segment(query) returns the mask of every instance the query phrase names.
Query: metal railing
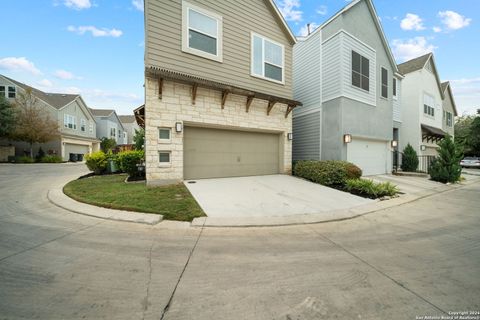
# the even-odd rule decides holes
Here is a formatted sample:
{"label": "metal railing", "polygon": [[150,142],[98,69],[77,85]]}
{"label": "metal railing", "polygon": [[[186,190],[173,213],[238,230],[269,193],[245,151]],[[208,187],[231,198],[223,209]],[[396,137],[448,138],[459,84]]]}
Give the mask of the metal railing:
{"label": "metal railing", "polygon": [[[429,173],[430,168],[433,161],[434,161],[436,157],[431,155],[419,155],[421,156],[416,156],[418,157],[419,163],[416,171],[419,172]],[[392,170],[394,173],[401,170],[402,160],[403,153],[399,151],[392,151]]]}

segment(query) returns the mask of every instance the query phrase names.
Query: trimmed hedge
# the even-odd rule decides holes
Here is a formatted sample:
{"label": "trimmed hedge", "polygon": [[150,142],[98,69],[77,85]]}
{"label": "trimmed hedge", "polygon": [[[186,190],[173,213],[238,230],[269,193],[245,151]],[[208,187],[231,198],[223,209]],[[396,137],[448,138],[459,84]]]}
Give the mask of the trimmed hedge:
{"label": "trimmed hedge", "polygon": [[106,169],[107,165],[107,155],[102,151],[93,152],[93,153],[85,155],[86,164],[89,170],[94,172],[94,173],[98,175],[103,173]]}
{"label": "trimmed hedge", "polygon": [[139,174],[137,165],[143,162],[144,156],[144,150],[139,150],[137,151],[128,151],[120,152],[117,156],[117,162],[119,167],[123,172],[128,173],[130,177],[135,177]]}
{"label": "trimmed hedge", "polygon": [[40,160],[41,163],[62,163],[63,161],[63,160],[60,156],[52,155],[44,155]]}
{"label": "trimmed hedge", "polygon": [[337,161],[331,160],[329,161],[299,161],[295,163],[294,171],[294,175],[326,186],[330,186],[343,187],[349,179],[359,179],[363,173],[360,168],[353,164],[345,161]]}

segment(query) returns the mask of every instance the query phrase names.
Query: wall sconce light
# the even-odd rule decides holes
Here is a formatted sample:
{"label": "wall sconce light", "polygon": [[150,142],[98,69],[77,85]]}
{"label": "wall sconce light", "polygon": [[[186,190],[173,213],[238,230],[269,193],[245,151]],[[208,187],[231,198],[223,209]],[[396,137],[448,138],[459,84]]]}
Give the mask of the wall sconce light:
{"label": "wall sconce light", "polygon": [[290,141],[293,140],[293,133],[288,133],[287,135],[287,139]]}
{"label": "wall sconce light", "polygon": [[391,146],[392,148],[396,148],[398,145],[398,141],[396,140],[392,140],[391,142]]}
{"label": "wall sconce light", "polygon": [[183,124],[180,122],[176,122],[175,127],[176,132],[178,133],[182,132],[183,128]]}
{"label": "wall sconce light", "polygon": [[350,134],[344,134],[343,139],[344,143],[350,143],[352,140],[352,135]]}
{"label": "wall sconce light", "polygon": [[425,145],[421,145],[420,148],[421,151],[425,151],[426,150],[426,146]]}

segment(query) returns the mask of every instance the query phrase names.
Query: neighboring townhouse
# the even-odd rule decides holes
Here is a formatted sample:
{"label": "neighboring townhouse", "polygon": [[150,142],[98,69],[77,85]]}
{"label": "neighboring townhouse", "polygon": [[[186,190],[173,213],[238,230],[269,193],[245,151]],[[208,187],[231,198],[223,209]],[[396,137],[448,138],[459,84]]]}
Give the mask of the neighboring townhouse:
{"label": "neighboring townhouse", "polygon": [[219,2],[195,0],[145,0],[146,29],[145,78],[146,103],[144,110],[135,110],[136,118],[145,120],[146,140],[146,175],[148,183],[171,183],[187,179],[191,179],[291,173],[291,150],[292,128],[291,111],[300,103],[292,99],[292,48],[296,39],[272,0],[227,0]]}
{"label": "neighboring townhouse", "polygon": [[438,147],[437,143],[443,138],[447,132],[453,136],[454,118],[457,114],[455,103],[450,86],[448,82],[442,84],[438,73],[433,54],[430,53],[398,65],[400,71],[405,77],[402,83],[402,104],[403,110],[402,125],[399,142],[399,150],[402,151],[407,144],[411,144],[419,156],[436,156]]}
{"label": "neighboring townhouse", "polygon": [[401,125],[401,105],[400,96],[402,77],[398,72],[397,66],[371,0],[354,0],[305,38],[298,38],[293,55],[294,99],[302,101],[303,106],[295,109],[293,113],[293,160],[346,160],[359,166],[365,175],[382,174],[392,172],[392,142]]}
{"label": "neighboring townhouse", "polygon": [[[35,144],[33,148],[34,155],[36,155],[41,147],[46,154],[54,154],[62,157],[64,161],[73,160],[82,160],[84,155],[99,150],[99,141],[96,137],[96,123],[92,114],[80,95],[75,94],[47,93],[34,88],[2,75],[0,75],[0,95],[5,96],[10,102],[14,103],[18,95],[23,93],[27,90],[31,90],[32,94],[38,99],[38,107],[42,108],[52,119],[57,119],[59,127],[60,135],[55,139],[47,143],[39,144]],[[21,142],[7,141],[15,146],[15,154],[18,156],[24,155],[30,148],[27,143]]]}
{"label": "neighboring townhouse", "polygon": [[119,115],[120,122],[121,122],[125,131],[126,135],[125,145],[126,144],[130,145],[134,144],[133,137],[134,137],[136,132],[140,129],[140,127],[137,123],[134,115],[133,114],[131,115]]}
{"label": "neighboring townhouse", "polygon": [[97,138],[100,139],[107,138],[114,139],[117,145],[122,145],[127,144],[127,133],[120,119],[115,110],[109,109],[90,109],[96,120],[97,126]]}

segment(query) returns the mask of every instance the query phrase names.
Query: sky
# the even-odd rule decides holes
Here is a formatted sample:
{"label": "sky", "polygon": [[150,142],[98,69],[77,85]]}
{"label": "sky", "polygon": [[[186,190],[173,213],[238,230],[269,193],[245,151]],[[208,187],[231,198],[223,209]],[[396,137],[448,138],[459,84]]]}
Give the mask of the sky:
{"label": "sky", "polygon": [[[47,92],[66,93],[80,93],[90,108],[113,108],[120,114],[129,114],[144,102],[144,33],[143,0],[18,0],[14,1],[3,1],[0,28],[3,32],[0,43],[0,73]],[[376,9],[396,60],[400,63],[433,50],[441,79],[451,81],[459,114],[473,114],[480,106],[480,64],[477,59],[480,54],[480,0],[374,0]],[[344,0],[275,0],[295,35],[305,35],[309,23],[313,29],[332,16],[349,2]]]}

